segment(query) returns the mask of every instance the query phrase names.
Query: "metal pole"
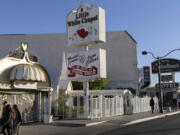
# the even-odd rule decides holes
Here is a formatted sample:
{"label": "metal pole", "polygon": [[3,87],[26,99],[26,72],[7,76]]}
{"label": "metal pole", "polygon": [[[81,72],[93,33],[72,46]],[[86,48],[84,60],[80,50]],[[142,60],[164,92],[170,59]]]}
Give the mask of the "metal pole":
{"label": "metal pole", "polygon": [[157,58],[158,60],[158,74],[159,88],[159,95],[160,93],[159,98],[159,112],[162,113],[163,113],[163,93],[161,87],[161,62],[159,57]]}
{"label": "metal pole", "polygon": [[64,107],[65,107],[64,103],[65,105],[64,98],[63,100],[63,121],[64,119],[65,115],[64,117],[65,113],[65,111],[64,113],[65,109]]}
{"label": "metal pole", "polygon": [[[89,114],[89,83],[86,79],[84,82],[83,80],[83,84],[84,96],[84,101],[85,99],[84,104],[84,109],[85,117],[88,118]],[[85,51],[88,51],[88,46],[85,46]]]}
{"label": "metal pole", "polygon": [[173,78],[172,82],[175,83],[175,73],[173,73],[175,72],[171,73]]}
{"label": "metal pole", "polygon": [[84,81],[83,83],[84,95],[84,113],[86,118],[88,118],[89,112],[89,85],[88,81]]}

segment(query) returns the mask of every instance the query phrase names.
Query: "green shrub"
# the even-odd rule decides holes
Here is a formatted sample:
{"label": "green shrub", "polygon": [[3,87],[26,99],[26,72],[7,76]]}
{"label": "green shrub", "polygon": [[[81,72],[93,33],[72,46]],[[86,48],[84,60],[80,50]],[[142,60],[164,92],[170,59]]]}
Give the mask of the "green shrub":
{"label": "green shrub", "polygon": [[[104,89],[104,88],[107,84],[109,80],[107,79],[100,79],[98,80],[97,80],[89,82],[89,89],[92,90],[100,90]],[[74,90],[83,90],[83,82],[72,81],[72,85]]]}

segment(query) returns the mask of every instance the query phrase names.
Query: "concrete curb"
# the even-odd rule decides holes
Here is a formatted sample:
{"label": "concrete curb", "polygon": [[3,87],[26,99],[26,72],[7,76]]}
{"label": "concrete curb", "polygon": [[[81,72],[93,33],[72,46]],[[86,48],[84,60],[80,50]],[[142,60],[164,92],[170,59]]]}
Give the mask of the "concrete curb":
{"label": "concrete curb", "polygon": [[97,125],[107,122],[109,121],[107,120],[98,122],[88,123],[84,125],[87,127]]}
{"label": "concrete curb", "polygon": [[[105,120],[96,122],[84,123],[78,123],[62,122],[57,122],[59,123],[53,122],[52,125],[57,126],[72,127],[88,127],[97,125],[101,124],[112,121],[110,120]],[[180,111],[176,111],[176,112],[169,113],[157,115],[156,116],[148,117],[141,119],[134,120],[121,125],[119,126],[122,127],[123,127],[139,123],[142,123],[143,122],[152,120],[165,117],[170,116],[177,114],[179,114],[180,112]]]}
{"label": "concrete curb", "polygon": [[[121,125],[119,126],[123,127],[135,124],[140,123],[147,121],[153,120],[156,119],[165,117],[170,116],[177,114],[179,114],[180,112],[180,111],[176,111],[178,112],[175,112],[164,114],[159,115],[151,117],[149,117],[145,118],[132,121]],[[104,123],[109,121],[111,120],[109,120],[105,121],[97,122],[85,124],[86,127],[91,126],[92,126]]]}
{"label": "concrete curb", "polygon": [[170,116],[177,114],[179,114],[180,112],[180,111],[176,111],[178,112],[167,113],[169,114],[163,114],[151,117],[140,119],[129,122],[121,125],[121,127],[123,127],[136,124],[141,123],[143,122],[152,120],[165,117]]}
{"label": "concrete curb", "polygon": [[64,122],[60,122],[56,123],[58,122],[53,122],[52,125],[57,126],[71,127],[88,127],[98,125],[103,123],[108,122],[108,120],[104,120],[104,121],[93,122],[87,123],[76,123]]}

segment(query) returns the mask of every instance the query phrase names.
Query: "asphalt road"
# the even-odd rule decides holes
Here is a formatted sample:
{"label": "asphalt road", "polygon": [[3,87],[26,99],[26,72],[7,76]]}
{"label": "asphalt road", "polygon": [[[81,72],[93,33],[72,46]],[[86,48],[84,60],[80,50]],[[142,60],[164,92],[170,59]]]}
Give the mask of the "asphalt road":
{"label": "asphalt road", "polygon": [[170,116],[164,118],[153,120],[137,124],[121,128],[113,129],[115,130],[106,131],[102,133],[98,134],[99,135],[179,135],[180,133],[180,114],[176,115]]}
{"label": "asphalt road", "polygon": [[21,127],[19,135],[179,135],[180,133],[180,113],[176,115],[170,116],[163,118],[153,120],[133,125],[124,127],[120,126],[122,123],[121,123],[117,120],[113,120],[109,122],[100,125],[88,127],[65,127],[61,126],[45,125],[41,124],[43,125],[36,124],[38,125],[23,126]]}

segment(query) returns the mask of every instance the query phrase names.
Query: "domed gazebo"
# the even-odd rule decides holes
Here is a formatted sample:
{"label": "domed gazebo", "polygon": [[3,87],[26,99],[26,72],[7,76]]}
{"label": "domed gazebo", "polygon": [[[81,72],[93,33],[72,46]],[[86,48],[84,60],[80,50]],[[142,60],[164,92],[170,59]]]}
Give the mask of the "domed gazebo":
{"label": "domed gazebo", "polygon": [[22,117],[24,123],[31,122],[42,121],[47,122],[50,120],[51,116],[51,95],[52,89],[51,80],[49,75],[47,71],[43,66],[38,63],[38,61],[37,57],[27,52],[28,44],[22,43],[20,49],[11,52],[4,58],[0,60],[0,110],[2,113],[2,102],[6,100],[6,101],[12,105],[17,104],[20,110]]}

